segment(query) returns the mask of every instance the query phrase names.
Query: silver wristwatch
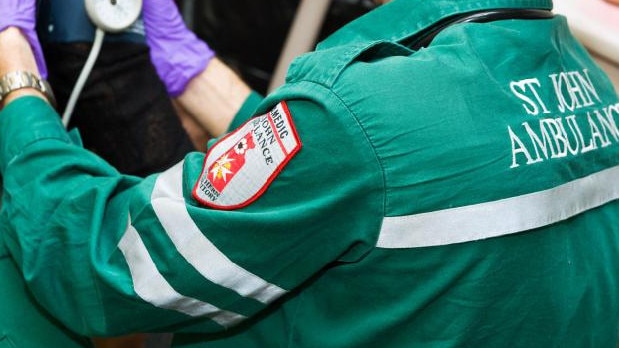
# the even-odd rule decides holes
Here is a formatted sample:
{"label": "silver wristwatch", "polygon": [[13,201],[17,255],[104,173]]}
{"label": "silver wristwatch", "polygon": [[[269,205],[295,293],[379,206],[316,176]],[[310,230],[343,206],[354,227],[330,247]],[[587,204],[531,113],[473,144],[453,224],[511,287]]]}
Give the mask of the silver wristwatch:
{"label": "silver wristwatch", "polygon": [[56,101],[51,88],[48,82],[40,77],[30,72],[24,71],[13,71],[15,72],[10,72],[0,77],[0,105],[3,99],[10,93],[21,88],[33,88],[44,94],[52,106],[56,106]]}

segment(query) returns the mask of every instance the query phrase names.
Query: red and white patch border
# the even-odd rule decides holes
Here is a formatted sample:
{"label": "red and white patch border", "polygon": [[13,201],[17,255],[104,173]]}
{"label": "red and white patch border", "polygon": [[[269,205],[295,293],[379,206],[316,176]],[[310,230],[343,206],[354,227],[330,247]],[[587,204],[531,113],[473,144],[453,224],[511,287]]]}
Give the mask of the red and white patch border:
{"label": "red and white patch border", "polygon": [[[244,123],[234,131],[228,134],[214,144],[207,152],[205,156],[201,173],[192,191],[192,196],[201,204],[205,206],[221,210],[233,210],[245,207],[254,202],[265,193],[268,188],[275,179],[281,172],[292,158],[299,152],[302,147],[302,143],[292,119],[291,114],[285,101],[282,101],[268,112],[262,115],[254,117]],[[264,182],[249,198],[234,204],[218,204],[214,201],[206,199],[200,195],[200,185],[203,180],[208,180],[209,167],[215,162],[209,160],[215,149],[221,150],[217,146],[224,144],[233,137],[237,137],[241,134],[240,139],[243,139],[246,134],[251,134],[247,132],[248,125],[257,118],[263,117],[267,117],[272,125],[272,118],[271,114],[280,107],[280,105],[295,142],[295,145],[277,165]],[[233,148],[234,145],[226,150],[220,153],[225,153]],[[282,148],[281,139],[277,139]],[[236,142],[231,143],[236,145]]]}

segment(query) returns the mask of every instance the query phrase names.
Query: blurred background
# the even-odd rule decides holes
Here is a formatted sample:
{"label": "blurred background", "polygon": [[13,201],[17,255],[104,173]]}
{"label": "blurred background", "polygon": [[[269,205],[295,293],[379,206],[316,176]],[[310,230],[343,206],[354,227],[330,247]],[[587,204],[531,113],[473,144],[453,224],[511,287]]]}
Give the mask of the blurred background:
{"label": "blurred background", "polygon": [[[262,93],[266,93],[270,89],[269,84],[277,73],[278,63],[284,66],[291,59],[284,56],[285,44],[294,45],[296,42],[286,42],[296,17],[298,19],[305,12],[306,21],[301,24],[304,35],[298,35],[292,41],[299,41],[316,29],[316,38],[312,42],[318,42],[343,25],[377,6],[373,0],[263,0],[259,1],[243,0],[179,0],[179,4],[190,27],[213,47],[224,61],[234,67],[253,88]],[[577,37],[592,54],[602,68],[609,74],[617,90],[619,86],[619,5],[613,4],[613,0],[554,0],[555,12],[566,16],[571,29]],[[291,50],[298,53],[303,48],[295,47]],[[274,81],[271,88],[277,85],[280,81]],[[313,16],[306,13],[314,11]]]}
{"label": "blurred background", "polygon": [[[305,4],[301,16],[307,20],[301,24],[300,33],[293,41],[307,40],[307,36],[313,36],[316,28],[315,39],[308,50],[312,49],[314,43],[321,40],[345,24],[377,6],[372,0],[262,0],[258,1],[252,0],[181,0],[179,4],[188,25],[217,52],[219,57],[237,70],[244,79],[256,90],[264,94],[268,90],[289,33],[298,10]],[[297,44],[298,49],[298,42],[292,42],[291,46]]]}
{"label": "blurred background", "polygon": [[580,41],[590,52],[599,65],[608,73],[615,86],[615,90],[619,92],[619,1],[615,0],[553,0],[554,4],[555,12],[566,16],[571,30]]}

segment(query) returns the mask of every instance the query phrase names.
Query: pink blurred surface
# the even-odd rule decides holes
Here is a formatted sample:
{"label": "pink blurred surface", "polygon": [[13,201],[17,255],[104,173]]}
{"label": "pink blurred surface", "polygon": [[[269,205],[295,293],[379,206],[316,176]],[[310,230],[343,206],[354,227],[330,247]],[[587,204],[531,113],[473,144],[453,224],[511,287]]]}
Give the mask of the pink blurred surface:
{"label": "pink blurred surface", "polygon": [[608,58],[619,62],[619,5],[612,4],[604,0],[554,0],[554,11],[567,17],[570,26],[577,37],[582,40],[585,45],[590,47]]}
{"label": "pink blurred surface", "polygon": [[566,2],[572,2],[572,6],[574,7],[574,15],[580,15],[594,21],[599,25],[604,27],[607,30],[614,33],[619,36],[619,5],[615,5],[603,0],[573,0],[569,1],[563,0],[555,0],[555,3]]}
{"label": "pink blurred surface", "polygon": [[554,12],[566,16],[571,30],[577,38],[591,53],[602,69],[606,71],[614,85],[616,90],[619,91],[619,5],[613,4],[604,0],[554,0]]}

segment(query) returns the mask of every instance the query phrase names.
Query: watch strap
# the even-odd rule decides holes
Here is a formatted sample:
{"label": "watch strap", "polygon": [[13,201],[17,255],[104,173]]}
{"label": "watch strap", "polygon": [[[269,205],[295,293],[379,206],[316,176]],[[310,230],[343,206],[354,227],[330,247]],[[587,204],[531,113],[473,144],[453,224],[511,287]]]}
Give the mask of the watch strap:
{"label": "watch strap", "polygon": [[16,90],[24,88],[34,88],[43,94],[51,105],[55,107],[56,103],[55,97],[49,84],[46,80],[35,74],[27,71],[15,71],[4,74],[0,79],[0,104],[7,95]]}

